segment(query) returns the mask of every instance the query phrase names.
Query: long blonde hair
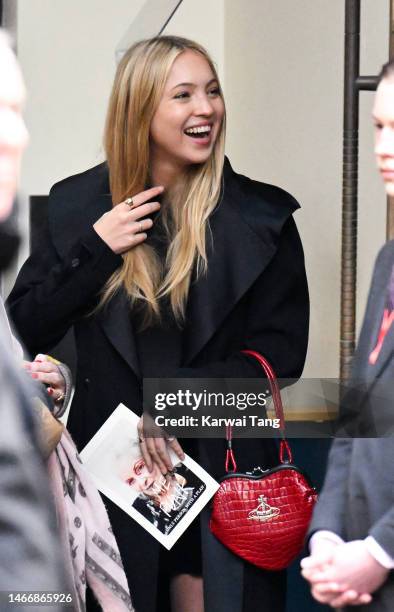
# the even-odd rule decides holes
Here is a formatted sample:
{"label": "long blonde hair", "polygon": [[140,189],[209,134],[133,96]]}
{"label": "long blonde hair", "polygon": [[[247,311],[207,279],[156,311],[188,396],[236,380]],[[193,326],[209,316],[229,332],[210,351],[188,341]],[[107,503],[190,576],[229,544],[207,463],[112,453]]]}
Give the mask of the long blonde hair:
{"label": "long blonde hair", "polygon": [[[145,323],[149,324],[160,315],[159,298],[168,295],[174,315],[179,324],[183,322],[193,268],[199,275],[207,270],[206,236],[209,225],[209,218],[219,199],[224,158],[225,117],[211,155],[205,163],[188,167],[180,183],[171,195],[171,201],[162,210],[163,224],[169,239],[169,246],[165,263],[161,262],[153,247],[145,243],[138,245],[123,255],[123,264],[111,277],[105,286],[100,304],[107,302],[120,288],[124,288],[132,304],[142,300],[145,307]],[[166,81],[174,61],[179,54],[186,50],[192,50],[201,54],[207,61],[215,77],[217,73],[213,63],[205,49],[195,42],[180,37],[164,36],[135,43],[124,55],[117,69],[108,109],[104,137],[104,145],[109,171],[111,195],[114,205],[145,189],[149,179],[150,158],[149,137],[151,121],[161,99]]]}

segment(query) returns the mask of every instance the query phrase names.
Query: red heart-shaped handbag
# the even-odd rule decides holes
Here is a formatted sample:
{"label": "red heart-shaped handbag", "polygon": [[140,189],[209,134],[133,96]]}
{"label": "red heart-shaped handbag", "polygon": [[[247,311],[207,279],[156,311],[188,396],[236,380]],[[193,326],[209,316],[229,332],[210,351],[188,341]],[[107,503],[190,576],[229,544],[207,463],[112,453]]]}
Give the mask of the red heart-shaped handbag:
{"label": "red heart-shaped handbag", "polygon": [[[280,464],[276,467],[266,470],[259,467],[250,472],[238,473],[232,446],[232,432],[230,427],[226,428],[228,446],[225,465],[227,474],[222,478],[220,487],[214,497],[210,526],[212,532],[222,543],[239,556],[263,569],[274,570],[284,569],[293,561],[302,550],[306,533],[317,497],[315,490],[302,470],[293,464],[291,450],[288,442],[284,437],[284,418],[280,392],[274,372],[266,359],[254,351],[242,351],[256,358],[264,369],[270,385],[276,416],[280,421],[282,436],[280,444]],[[229,468],[230,460],[233,467]]]}

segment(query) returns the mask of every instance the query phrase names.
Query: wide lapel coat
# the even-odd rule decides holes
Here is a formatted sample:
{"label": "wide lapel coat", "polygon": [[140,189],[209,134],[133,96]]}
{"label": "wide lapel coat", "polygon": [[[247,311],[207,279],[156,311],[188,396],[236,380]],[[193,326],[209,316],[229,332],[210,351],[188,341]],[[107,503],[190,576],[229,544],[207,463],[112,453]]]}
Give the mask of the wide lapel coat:
{"label": "wide lapel coat", "polygon": [[[227,158],[225,162],[222,196],[210,220],[210,230],[208,240],[208,272],[192,284],[188,301],[184,338],[183,365],[188,366],[220,326],[227,315],[269,264],[277,249],[279,236],[288,218],[300,205],[284,191],[282,198],[276,195],[275,210],[269,197],[271,186],[265,185],[267,191],[261,196],[258,189],[250,191],[250,180],[234,173]],[[94,169],[96,184],[87,197],[87,204],[79,209],[80,217],[70,214],[66,207],[59,211],[52,229],[55,245],[62,257],[70,248],[70,243],[87,224],[91,225],[112,206],[107,169],[104,164]],[[109,340],[137,376],[141,375],[127,299],[121,290],[98,315],[102,326]]]}
{"label": "wide lapel coat", "polygon": [[298,207],[298,203],[292,198],[289,206],[288,194],[285,202],[279,201],[274,217],[271,202],[267,200],[264,206],[257,192],[254,196],[242,189],[243,177],[234,173],[227,158],[224,169],[224,187],[220,201],[210,220],[211,238],[208,249],[208,273],[191,286],[188,305],[184,365],[188,365],[208,341],[219,327],[234,306],[248,290],[268,265],[277,249],[279,235],[287,219]]}
{"label": "wide lapel coat", "polygon": [[[183,366],[191,366],[193,361],[219,328],[229,313],[268,266],[277,249],[279,236],[288,218],[298,207],[296,201],[283,192],[283,199],[277,198],[275,211],[270,199],[265,200],[258,192],[248,192],[249,180],[235,174],[226,159],[222,195],[210,221],[210,231],[208,243],[208,273],[192,283],[187,306],[187,324],[184,331]],[[217,612],[242,612],[244,584],[244,562],[231,553],[211,534],[208,527],[209,509],[202,514],[202,546],[204,562],[204,579],[205,601],[207,609]],[[109,340],[137,376],[141,375],[136,351],[135,336],[125,295],[120,291],[106,308],[98,315],[102,326]],[[108,183],[105,174],[100,193],[85,212],[91,224],[111,206]],[[221,578],[217,573],[217,566],[227,569]],[[259,576],[260,585],[266,578]],[[210,464],[207,457],[204,464]],[[267,580],[267,594],[270,587]],[[200,448],[200,452],[204,453],[204,448]]]}

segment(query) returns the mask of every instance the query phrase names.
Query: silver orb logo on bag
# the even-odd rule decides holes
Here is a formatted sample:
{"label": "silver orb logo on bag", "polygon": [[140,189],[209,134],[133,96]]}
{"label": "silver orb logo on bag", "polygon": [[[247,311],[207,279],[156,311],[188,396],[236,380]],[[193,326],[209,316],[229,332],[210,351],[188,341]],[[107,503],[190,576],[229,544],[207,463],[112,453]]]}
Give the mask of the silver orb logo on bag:
{"label": "silver orb logo on bag", "polygon": [[253,520],[259,521],[263,522],[272,520],[277,517],[280,513],[280,509],[273,506],[270,506],[265,496],[258,496],[258,506],[254,510],[250,511],[248,515],[248,519]]}

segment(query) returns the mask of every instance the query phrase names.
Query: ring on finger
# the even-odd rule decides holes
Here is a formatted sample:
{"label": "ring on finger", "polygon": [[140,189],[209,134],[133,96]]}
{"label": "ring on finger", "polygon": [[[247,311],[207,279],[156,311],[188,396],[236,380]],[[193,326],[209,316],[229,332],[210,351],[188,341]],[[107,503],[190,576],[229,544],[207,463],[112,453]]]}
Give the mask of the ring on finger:
{"label": "ring on finger", "polygon": [[125,204],[126,204],[131,208],[133,208],[133,198],[129,197],[125,200]]}
{"label": "ring on finger", "polygon": [[143,232],[143,226],[142,222],[139,222],[139,232]]}

